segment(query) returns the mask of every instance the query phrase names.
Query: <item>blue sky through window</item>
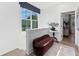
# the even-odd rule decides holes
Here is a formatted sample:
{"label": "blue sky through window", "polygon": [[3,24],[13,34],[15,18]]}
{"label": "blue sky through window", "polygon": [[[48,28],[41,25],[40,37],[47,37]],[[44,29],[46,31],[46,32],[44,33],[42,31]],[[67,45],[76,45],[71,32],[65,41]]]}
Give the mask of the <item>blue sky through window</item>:
{"label": "blue sky through window", "polygon": [[[23,8],[21,8],[21,19],[23,20],[27,20],[28,16],[29,18],[31,14],[30,11],[30,10]],[[32,12],[32,15],[36,15],[36,13],[34,12]]]}
{"label": "blue sky through window", "polygon": [[28,9],[22,8],[21,9],[21,18],[22,20],[26,20],[30,15],[30,11]]}

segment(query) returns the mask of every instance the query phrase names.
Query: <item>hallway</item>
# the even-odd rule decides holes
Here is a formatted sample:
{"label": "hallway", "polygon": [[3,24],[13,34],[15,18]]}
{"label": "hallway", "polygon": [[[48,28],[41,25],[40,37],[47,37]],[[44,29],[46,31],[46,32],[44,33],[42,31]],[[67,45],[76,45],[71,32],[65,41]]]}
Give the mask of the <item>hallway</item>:
{"label": "hallway", "polygon": [[69,37],[63,37],[63,40],[60,42],[62,43],[69,46],[74,47],[75,43],[75,39],[74,35],[70,35]]}

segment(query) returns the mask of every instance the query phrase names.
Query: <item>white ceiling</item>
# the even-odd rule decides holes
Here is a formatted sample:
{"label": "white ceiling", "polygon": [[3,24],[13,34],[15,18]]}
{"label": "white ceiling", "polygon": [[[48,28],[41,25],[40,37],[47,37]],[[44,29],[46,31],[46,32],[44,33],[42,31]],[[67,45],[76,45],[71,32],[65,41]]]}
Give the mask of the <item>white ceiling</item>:
{"label": "white ceiling", "polygon": [[73,14],[74,16],[75,12],[76,11],[68,11],[70,12],[65,12],[62,14],[71,14],[72,15]]}
{"label": "white ceiling", "polygon": [[41,9],[43,9],[47,8],[51,6],[54,6],[59,3],[51,2],[28,2],[31,4]]}
{"label": "white ceiling", "polygon": [[28,2],[31,4],[41,9],[43,9],[53,6],[55,7],[59,5],[70,5],[75,4],[79,4],[79,2]]}

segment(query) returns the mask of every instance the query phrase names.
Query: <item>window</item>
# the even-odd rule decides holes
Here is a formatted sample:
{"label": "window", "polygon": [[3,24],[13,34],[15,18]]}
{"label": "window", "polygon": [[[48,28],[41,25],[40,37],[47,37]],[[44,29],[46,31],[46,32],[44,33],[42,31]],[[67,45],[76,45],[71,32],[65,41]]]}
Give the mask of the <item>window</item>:
{"label": "window", "polygon": [[27,29],[31,29],[38,28],[38,14],[35,12],[29,10],[21,7],[21,18],[22,22],[21,20],[22,24],[22,31],[25,31]]}
{"label": "window", "polygon": [[38,18],[37,20],[38,16],[37,18],[37,13],[33,12],[32,13],[32,27],[33,29],[38,27]]}

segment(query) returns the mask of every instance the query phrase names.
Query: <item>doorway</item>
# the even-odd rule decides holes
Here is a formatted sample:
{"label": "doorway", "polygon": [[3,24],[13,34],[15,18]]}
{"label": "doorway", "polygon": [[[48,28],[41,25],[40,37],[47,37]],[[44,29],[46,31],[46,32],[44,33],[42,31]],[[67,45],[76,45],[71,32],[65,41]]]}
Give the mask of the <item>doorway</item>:
{"label": "doorway", "polygon": [[75,11],[68,11],[70,12],[66,12],[62,13],[63,21],[63,38],[62,43],[67,45],[70,46],[74,46],[75,42]]}

